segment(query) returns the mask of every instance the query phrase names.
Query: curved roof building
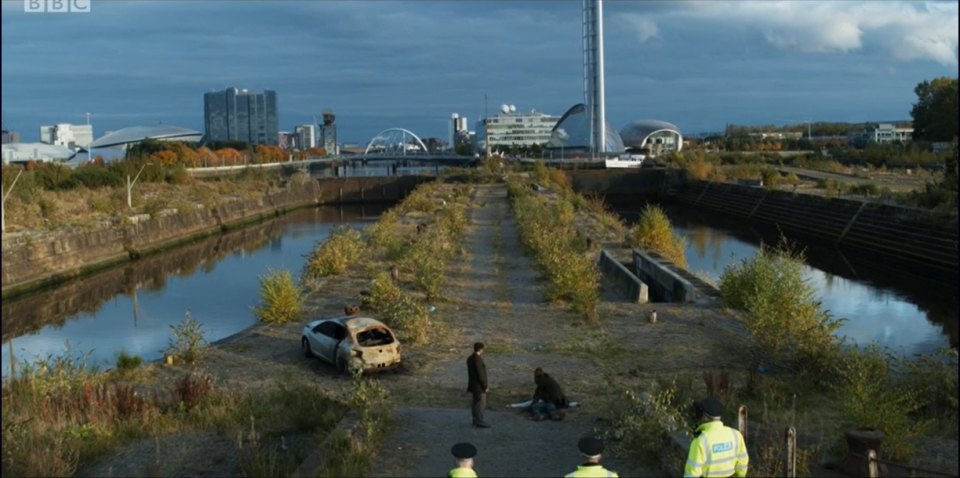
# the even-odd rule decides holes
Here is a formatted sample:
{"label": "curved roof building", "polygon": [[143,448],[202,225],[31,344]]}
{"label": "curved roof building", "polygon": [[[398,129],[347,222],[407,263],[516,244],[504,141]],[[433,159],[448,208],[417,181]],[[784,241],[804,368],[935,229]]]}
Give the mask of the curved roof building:
{"label": "curved roof building", "polygon": [[165,141],[176,141],[197,142],[203,137],[201,132],[171,125],[159,125],[157,126],[134,126],[111,132],[96,140],[91,144],[91,148],[127,147],[147,139],[153,139]]}
{"label": "curved roof building", "polygon": [[[591,139],[591,122],[585,105],[581,103],[570,108],[561,118],[553,128],[550,146],[557,147],[590,149]],[[625,151],[624,142],[608,120],[606,126],[606,152],[610,154],[619,154]]]}
{"label": "curved roof building", "polygon": [[620,136],[626,148],[640,151],[647,150],[652,156],[673,151],[681,151],[683,139],[678,127],[671,123],[658,120],[638,120],[627,125],[620,132]]}

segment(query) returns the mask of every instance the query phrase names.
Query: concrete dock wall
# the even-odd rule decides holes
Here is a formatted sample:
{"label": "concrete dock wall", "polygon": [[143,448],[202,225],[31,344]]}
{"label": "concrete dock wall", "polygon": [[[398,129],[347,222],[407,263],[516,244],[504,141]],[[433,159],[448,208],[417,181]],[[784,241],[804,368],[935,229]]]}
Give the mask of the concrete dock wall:
{"label": "concrete dock wall", "polygon": [[237,199],[209,208],[200,206],[192,210],[166,210],[153,215],[144,214],[122,217],[96,228],[36,233],[6,234],[2,244],[2,297],[14,296],[26,291],[55,284],[117,264],[227,230],[276,216],[297,208],[325,204],[348,204],[397,202],[421,183],[435,178],[412,176],[403,177],[340,178],[316,180],[251,199]]}
{"label": "concrete dock wall", "polygon": [[599,267],[602,273],[616,283],[627,295],[628,299],[632,302],[642,304],[649,302],[649,287],[625,266],[605,249],[601,251],[599,261]]}
{"label": "concrete dock wall", "polygon": [[648,285],[655,295],[660,297],[665,302],[695,302],[702,297],[698,294],[695,286],[675,271],[673,265],[655,253],[639,251],[635,249],[633,252],[635,272],[638,277]]}
{"label": "concrete dock wall", "polygon": [[681,186],[672,188],[668,198],[703,209],[712,210],[816,237],[859,251],[955,273],[958,266],[957,243],[957,216],[920,209],[896,206],[866,201],[825,197],[732,184],[697,181],[688,181]]}

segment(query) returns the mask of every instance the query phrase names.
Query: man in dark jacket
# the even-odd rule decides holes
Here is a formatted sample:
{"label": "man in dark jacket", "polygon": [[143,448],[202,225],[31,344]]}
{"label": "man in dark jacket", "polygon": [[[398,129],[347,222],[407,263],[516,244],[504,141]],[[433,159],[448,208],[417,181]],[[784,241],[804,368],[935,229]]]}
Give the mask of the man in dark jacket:
{"label": "man in dark jacket", "polygon": [[491,426],[483,420],[483,411],[486,406],[486,397],[489,389],[485,364],[481,356],[484,351],[484,344],[480,342],[474,343],[474,353],[467,358],[468,382],[467,391],[472,392],[472,410],[473,426],[480,428],[488,428]]}
{"label": "man in dark jacket", "polygon": [[539,367],[534,370],[534,378],[536,385],[536,389],[532,401],[530,410],[532,414],[532,419],[536,421],[540,421],[546,418],[553,420],[562,420],[563,416],[563,412],[558,412],[558,409],[568,408],[569,404],[559,383]]}

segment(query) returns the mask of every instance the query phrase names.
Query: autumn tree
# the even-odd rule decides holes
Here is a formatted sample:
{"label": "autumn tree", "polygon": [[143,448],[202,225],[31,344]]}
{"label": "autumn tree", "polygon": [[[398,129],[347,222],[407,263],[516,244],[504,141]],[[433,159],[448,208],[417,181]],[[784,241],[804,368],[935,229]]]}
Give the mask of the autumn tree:
{"label": "autumn tree", "polygon": [[945,142],[950,141],[957,137],[958,125],[958,78],[941,77],[930,81],[923,81],[916,86],[915,91],[918,100],[911,110],[914,130],[913,135],[914,140],[937,142]]}
{"label": "autumn tree", "polygon": [[240,152],[233,148],[221,148],[216,151],[216,155],[220,160],[222,164],[227,165],[235,165],[239,163],[242,163],[244,158]]}
{"label": "autumn tree", "polygon": [[314,147],[307,150],[303,151],[299,153],[299,159],[308,159],[314,157],[320,157],[328,155],[323,147]]}
{"label": "autumn tree", "polygon": [[255,148],[255,156],[259,163],[272,163],[281,162],[286,159],[286,153],[277,146],[269,145],[257,145]]}
{"label": "autumn tree", "polygon": [[150,161],[157,164],[161,164],[165,166],[173,165],[177,163],[179,159],[176,153],[172,151],[166,150],[163,150],[152,153],[150,156]]}
{"label": "autumn tree", "polygon": [[214,166],[219,165],[220,161],[216,154],[210,149],[206,147],[201,147],[196,151],[196,155],[197,165],[200,166],[201,165],[205,167],[210,166]]}

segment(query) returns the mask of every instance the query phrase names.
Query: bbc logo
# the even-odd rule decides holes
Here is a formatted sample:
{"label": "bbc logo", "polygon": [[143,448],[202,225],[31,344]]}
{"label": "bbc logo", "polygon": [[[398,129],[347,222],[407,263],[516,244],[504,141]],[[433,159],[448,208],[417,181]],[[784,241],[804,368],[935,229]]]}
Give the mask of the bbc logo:
{"label": "bbc logo", "polygon": [[24,11],[30,13],[89,13],[91,10],[91,0],[24,0]]}

